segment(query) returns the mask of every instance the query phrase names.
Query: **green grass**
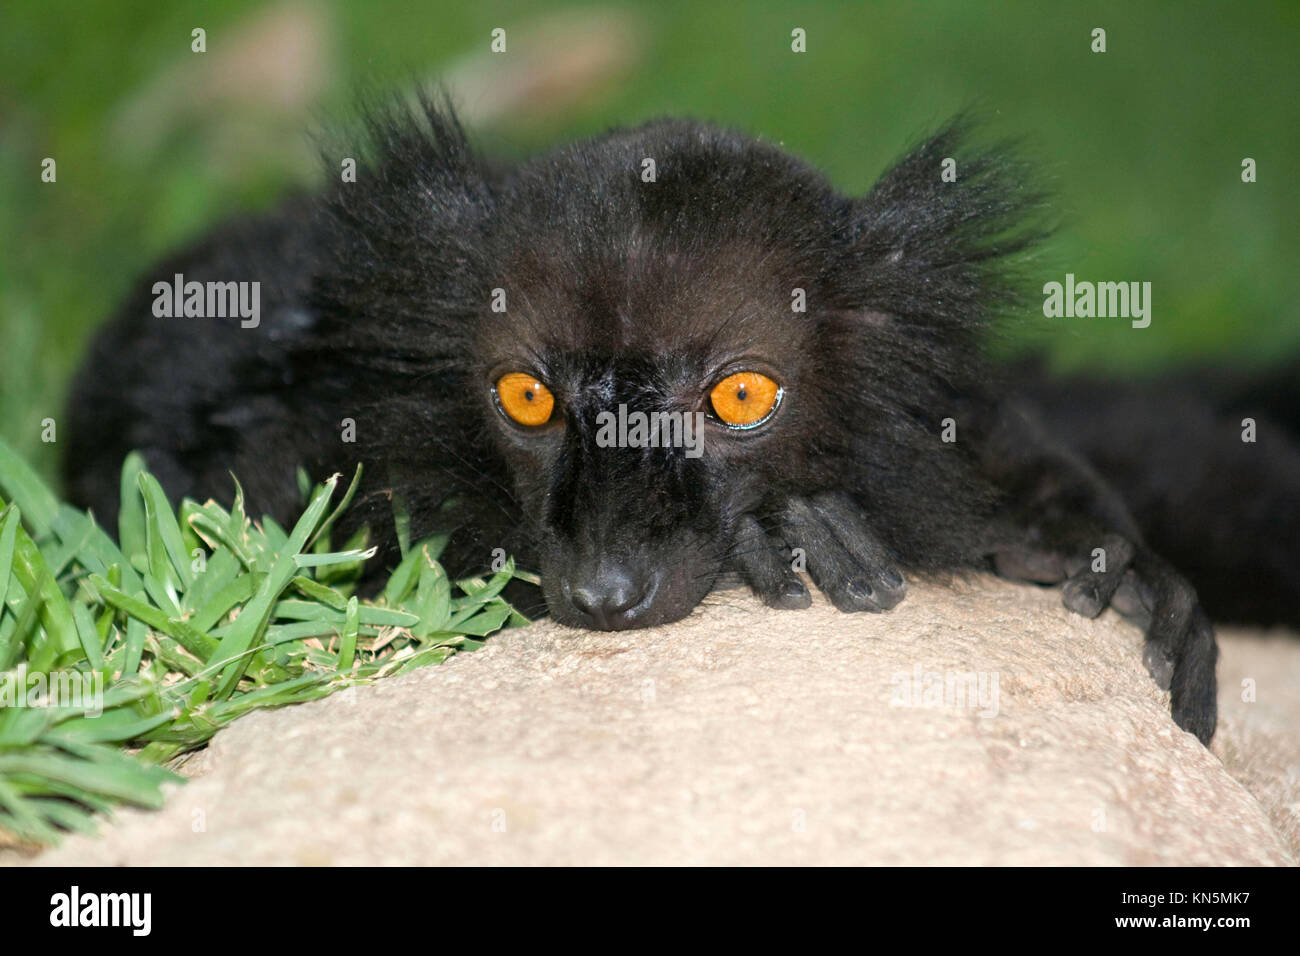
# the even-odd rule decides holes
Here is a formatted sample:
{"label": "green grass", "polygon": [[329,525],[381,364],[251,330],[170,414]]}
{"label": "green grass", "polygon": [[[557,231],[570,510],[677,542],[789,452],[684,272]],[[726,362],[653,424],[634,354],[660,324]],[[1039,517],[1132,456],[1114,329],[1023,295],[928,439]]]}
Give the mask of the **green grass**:
{"label": "green grass", "polygon": [[330,531],[355,489],[360,471],[336,503],[338,475],[313,488],[301,478],[305,508],[292,529],[248,518],[238,490],[231,509],[185,499],[176,508],[134,454],[124,463],[116,542],[89,514],[60,503],[28,464],[0,442],[0,835],[35,844],[53,844],[67,831],[94,832],[96,817],[118,805],[160,807],[165,783],[182,780],[169,767],[237,718],[252,711],[316,699],[348,687],[443,661],[459,651],[474,650],[501,628],[528,623],[500,594],[512,577],[536,583],[536,576],[515,569],[512,560],[489,579],[450,581],[438,561],[445,535],[406,545],[403,558],[376,600],[362,600],[354,593],[369,550],[364,529],[335,550]]}

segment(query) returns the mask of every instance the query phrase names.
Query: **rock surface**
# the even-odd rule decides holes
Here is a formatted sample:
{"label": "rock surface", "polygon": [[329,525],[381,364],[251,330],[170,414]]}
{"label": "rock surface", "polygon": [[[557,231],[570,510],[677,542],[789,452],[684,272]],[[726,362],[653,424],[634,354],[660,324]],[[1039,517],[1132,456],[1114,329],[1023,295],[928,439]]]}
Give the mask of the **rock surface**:
{"label": "rock surface", "polygon": [[[1293,862],[1300,754],[1293,727],[1300,708],[1300,641],[1245,638],[1225,640],[1223,729],[1212,754],[1170,721],[1167,701],[1140,664],[1141,634],[1111,612],[1092,622],[1064,611],[1056,592],[979,578],[949,586],[916,582],[902,605],[884,615],[842,615],[820,599],[805,612],[771,612],[740,592],[716,594],[683,623],[621,634],[574,631],[546,622],[499,636],[475,654],[307,705],[252,715],[222,733],[198,762],[198,775],[155,813],[124,811],[98,841],[77,837],[34,861],[40,864],[1130,864],[1285,864]],[[1243,702],[1241,680],[1256,678],[1256,702]]]}

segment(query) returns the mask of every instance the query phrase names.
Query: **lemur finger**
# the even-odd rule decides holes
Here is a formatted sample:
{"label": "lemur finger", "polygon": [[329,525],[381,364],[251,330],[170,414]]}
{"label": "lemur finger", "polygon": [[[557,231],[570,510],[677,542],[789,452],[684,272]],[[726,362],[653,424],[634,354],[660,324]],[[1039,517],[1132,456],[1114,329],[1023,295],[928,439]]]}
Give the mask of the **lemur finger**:
{"label": "lemur finger", "polygon": [[[1145,635],[1150,630],[1156,599],[1154,591],[1131,566],[1125,572],[1111,600],[1111,607],[1140,629]],[[1145,641],[1143,661],[1151,677],[1162,690],[1170,690],[1174,663],[1169,648],[1157,642]]]}
{"label": "lemur finger", "polygon": [[[1083,568],[1072,574],[1063,587],[1062,599],[1065,606],[1076,613],[1089,618],[1095,618],[1110,604],[1125,575],[1134,554],[1134,547],[1129,540],[1118,534],[1109,534],[1104,537],[1100,545],[1101,555],[1094,555],[1093,561],[1085,561]],[[1103,562],[1101,570],[1093,570],[1097,560]]]}
{"label": "lemur finger", "polygon": [[1174,721],[1183,729],[1192,733],[1208,746],[1217,726],[1217,680],[1215,671],[1218,654],[1213,628],[1203,610],[1198,605],[1193,612],[1188,630],[1183,639],[1181,651],[1174,664],[1171,691],[1171,710]]}
{"label": "lemur finger", "polygon": [[850,496],[834,492],[822,492],[811,498],[812,508],[860,565],[875,595],[875,601],[885,610],[895,606],[906,596],[907,582],[895,565],[888,549],[879,539],[864,516],[859,505]]}
{"label": "lemur finger", "polygon": [[804,499],[792,499],[782,516],[783,532],[786,539],[805,551],[808,571],[817,585],[838,609],[845,612],[871,611],[878,612],[893,606],[901,598],[895,585],[878,593],[873,581],[883,573],[883,569],[865,567],[840,540],[808,501]]}
{"label": "lemur finger", "polygon": [[1136,571],[1130,566],[1125,572],[1111,600],[1111,607],[1125,617],[1135,621],[1142,621],[1142,630],[1146,630],[1154,604],[1154,594],[1148,585],[1142,582]]}
{"label": "lemur finger", "polygon": [[789,549],[780,541],[768,535],[754,516],[746,515],[737,523],[736,538],[737,545],[733,557],[742,575],[757,595],[767,606],[779,609],[803,609],[811,606],[811,595],[792,567]]}
{"label": "lemur finger", "polygon": [[1174,660],[1170,655],[1167,648],[1153,641],[1146,641],[1143,652],[1143,662],[1153,680],[1161,690],[1167,690],[1171,688],[1174,669]]}

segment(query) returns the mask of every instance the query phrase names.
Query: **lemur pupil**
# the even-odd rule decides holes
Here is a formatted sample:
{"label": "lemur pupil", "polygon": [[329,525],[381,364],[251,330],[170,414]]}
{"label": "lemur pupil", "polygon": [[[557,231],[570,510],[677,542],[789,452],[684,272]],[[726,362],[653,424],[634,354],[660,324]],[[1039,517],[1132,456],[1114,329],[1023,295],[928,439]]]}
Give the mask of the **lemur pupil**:
{"label": "lemur pupil", "polygon": [[747,397],[747,392],[745,388],[741,387],[737,393],[737,399],[743,402]]}

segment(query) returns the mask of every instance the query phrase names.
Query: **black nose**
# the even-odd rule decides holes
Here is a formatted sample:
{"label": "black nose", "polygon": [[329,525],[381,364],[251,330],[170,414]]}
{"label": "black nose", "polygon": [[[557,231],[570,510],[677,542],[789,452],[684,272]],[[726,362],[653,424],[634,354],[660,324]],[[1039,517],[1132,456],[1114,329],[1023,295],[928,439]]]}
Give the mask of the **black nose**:
{"label": "black nose", "polygon": [[640,575],[619,566],[603,564],[592,572],[567,580],[565,588],[569,600],[574,609],[598,629],[613,630],[635,627],[638,615],[650,590],[649,575]]}

